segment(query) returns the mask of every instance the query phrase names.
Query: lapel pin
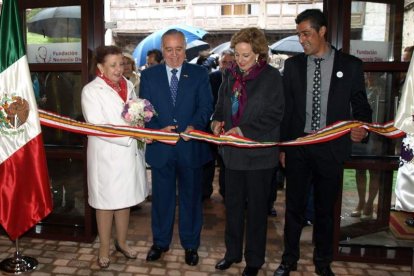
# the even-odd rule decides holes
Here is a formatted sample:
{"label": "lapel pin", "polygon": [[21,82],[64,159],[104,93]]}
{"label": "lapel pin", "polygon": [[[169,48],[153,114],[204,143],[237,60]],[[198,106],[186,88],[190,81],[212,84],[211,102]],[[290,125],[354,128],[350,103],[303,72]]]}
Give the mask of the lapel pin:
{"label": "lapel pin", "polygon": [[188,78],[188,75],[187,74],[183,74],[183,77]]}
{"label": "lapel pin", "polygon": [[338,71],[336,74],[336,75],[338,78],[342,78],[343,76],[343,72],[342,71]]}

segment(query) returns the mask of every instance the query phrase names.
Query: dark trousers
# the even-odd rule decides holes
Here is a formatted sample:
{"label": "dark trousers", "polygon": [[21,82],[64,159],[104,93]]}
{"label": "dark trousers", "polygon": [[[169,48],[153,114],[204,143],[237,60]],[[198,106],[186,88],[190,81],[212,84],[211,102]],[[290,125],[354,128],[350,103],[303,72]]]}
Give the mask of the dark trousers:
{"label": "dark trousers", "polygon": [[337,199],[340,186],[341,173],[343,169],[343,164],[337,161],[332,154],[328,143],[303,146],[289,148],[286,152],[286,204],[284,238],[284,253],[282,258],[284,262],[291,263],[298,262],[300,255],[300,238],[311,186],[313,184],[315,214],[314,223],[314,243],[315,241],[314,260],[315,266],[322,268],[327,266],[332,262],[333,250],[333,221],[334,206]]}
{"label": "dark trousers", "polygon": [[240,170],[233,170],[226,168],[225,173],[226,192],[225,196],[226,216],[225,242],[226,248],[225,259],[229,261],[241,261],[243,254],[244,229],[246,228],[246,243],[244,253],[246,265],[259,268],[264,264],[265,256],[267,226],[268,200],[273,173],[274,169],[244,171]]}
{"label": "dark trousers", "polygon": [[276,203],[277,197],[277,190],[284,187],[284,170],[280,167],[278,167],[278,168],[274,170],[274,175],[273,175],[271,188],[268,201],[268,208],[269,212],[274,206],[275,201]]}
{"label": "dark trousers", "polygon": [[222,159],[220,155],[218,154],[216,145],[211,144],[210,146],[212,151],[213,159],[207,163],[203,167],[203,176],[201,181],[202,183],[202,195],[203,199],[210,198],[213,192],[213,183],[216,167],[216,160],[219,167],[219,191],[220,195],[224,198],[225,197],[224,174],[224,164]]}
{"label": "dark trousers", "polygon": [[182,247],[186,249],[198,249],[200,242],[200,236],[202,225],[201,183],[200,181],[202,170],[201,168],[196,169],[177,165],[175,161],[171,161],[165,166],[161,168],[152,168],[152,228],[154,244],[161,247],[167,248],[171,243],[175,218],[176,198],[176,186],[178,183],[179,217],[179,234]]}

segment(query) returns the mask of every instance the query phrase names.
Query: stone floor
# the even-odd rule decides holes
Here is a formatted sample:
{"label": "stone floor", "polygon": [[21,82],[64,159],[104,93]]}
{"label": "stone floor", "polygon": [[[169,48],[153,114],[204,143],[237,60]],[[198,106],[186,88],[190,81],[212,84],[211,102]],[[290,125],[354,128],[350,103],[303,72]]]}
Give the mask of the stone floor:
{"label": "stone floor", "polygon": [[[176,227],[174,231],[174,238],[170,251],[164,254],[160,261],[150,263],[145,261],[146,254],[152,243],[150,220],[151,202],[144,202],[141,209],[132,211],[128,240],[130,245],[139,252],[138,259],[134,260],[127,260],[119,253],[113,250],[111,256],[111,264],[108,269],[100,270],[96,263],[99,242],[98,238],[92,243],[67,242],[27,238],[20,239],[20,246],[22,254],[35,258],[39,263],[38,267],[28,274],[35,276],[58,275],[116,275],[121,276],[144,275],[170,275],[201,276],[214,275],[218,276],[231,275],[241,275],[245,262],[234,265],[225,272],[217,271],[214,267],[217,261],[223,257],[225,250],[223,239],[224,233],[224,207],[216,186],[212,198],[204,202],[204,225],[202,233],[201,245],[199,249],[200,261],[198,265],[194,267],[186,265],[184,259],[184,252],[180,246]],[[280,261],[282,253],[283,217],[284,213],[284,191],[279,191],[277,203],[275,205],[279,216],[275,218],[269,218],[267,253],[266,262],[258,275],[272,275]],[[333,262],[332,268],[336,275],[371,275],[375,276],[396,275],[410,275],[410,266],[404,266],[343,262]],[[311,239],[312,227],[306,227],[303,232],[301,246],[302,250],[297,272],[291,273],[291,275],[315,275],[312,260],[312,250]],[[14,244],[5,236],[0,236],[0,261],[12,256],[14,252]]]}

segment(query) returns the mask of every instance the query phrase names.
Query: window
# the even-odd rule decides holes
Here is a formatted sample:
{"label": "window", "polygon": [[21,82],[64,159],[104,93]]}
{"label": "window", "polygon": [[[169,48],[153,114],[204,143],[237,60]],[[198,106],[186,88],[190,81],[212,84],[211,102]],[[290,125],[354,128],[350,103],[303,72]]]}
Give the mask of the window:
{"label": "window", "polygon": [[230,5],[222,5],[221,8],[221,15],[232,15],[232,6]]}
{"label": "window", "polygon": [[63,6],[59,7],[54,7],[30,9],[26,9],[27,33],[27,55],[29,63],[81,63],[82,54],[81,51],[81,11],[80,6]]}
{"label": "window", "polygon": [[351,10],[351,30],[350,53],[360,58],[366,62],[377,62],[392,61],[394,57],[392,52],[393,38],[393,26],[390,20],[390,5],[388,4],[352,1]]}
{"label": "window", "polygon": [[221,15],[251,15],[252,13],[252,5],[250,4],[236,4],[232,5],[222,5],[221,8]]}
{"label": "window", "polygon": [[281,7],[280,4],[276,4],[271,3],[267,4],[267,15],[280,15],[281,13],[281,9],[280,11]]}

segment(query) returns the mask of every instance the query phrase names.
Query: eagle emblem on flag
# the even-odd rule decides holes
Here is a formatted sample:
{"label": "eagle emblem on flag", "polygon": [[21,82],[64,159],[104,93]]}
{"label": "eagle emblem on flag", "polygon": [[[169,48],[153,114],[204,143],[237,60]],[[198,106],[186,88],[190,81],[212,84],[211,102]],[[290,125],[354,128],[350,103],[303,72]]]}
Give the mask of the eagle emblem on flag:
{"label": "eagle emblem on flag", "polygon": [[0,99],[0,126],[1,132],[6,131],[6,129],[11,130],[16,130],[27,121],[29,114],[30,109],[29,104],[27,100],[19,96],[9,96],[8,97],[6,93],[3,98]]}

